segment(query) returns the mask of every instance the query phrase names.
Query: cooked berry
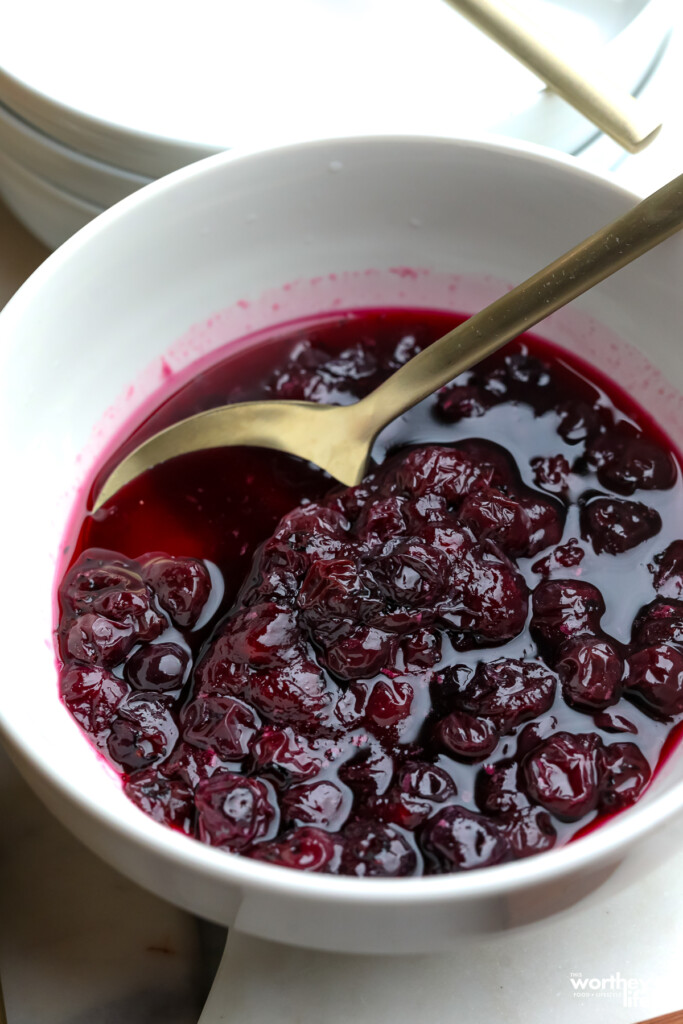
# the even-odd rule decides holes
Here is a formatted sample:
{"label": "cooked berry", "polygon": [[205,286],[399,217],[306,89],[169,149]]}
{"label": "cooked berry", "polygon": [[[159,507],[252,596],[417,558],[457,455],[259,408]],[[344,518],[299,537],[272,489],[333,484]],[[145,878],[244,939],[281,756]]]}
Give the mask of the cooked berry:
{"label": "cooked berry", "polygon": [[170,754],[178,737],[178,730],[168,705],[163,697],[155,697],[139,693],[125,698],[118,707],[116,714],[111,723],[111,731],[107,741],[109,753],[115,762],[127,771],[134,771],[158,763]]}
{"label": "cooked berry", "polygon": [[479,385],[453,384],[439,392],[437,400],[437,408],[440,417],[448,422],[456,422],[464,418],[479,417],[484,415],[493,404],[494,396]]}
{"label": "cooked berry", "polygon": [[400,678],[394,679],[380,679],[371,686],[365,710],[365,719],[369,727],[379,734],[399,726],[410,714],[414,696],[414,689],[407,680]]}
{"label": "cooked berry", "polygon": [[211,581],[208,571],[203,563],[194,558],[163,555],[147,556],[142,560],[144,578],[154,591],[160,604],[168,613],[175,624],[181,627],[190,628],[195,625],[200,616],[211,590]]}
{"label": "cooked berry", "polygon": [[325,761],[325,748],[321,741],[310,741],[303,736],[296,734],[291,728],[279,729],[267,725],[251,746],[251,752],[255,762],[261,770],[290,781],[300,781],[310,779],[317,775]]}
{"label": "cooked berry", "polygon": [[568,703],[582,710],[601,710],[617,702],[620,697],[624,664],[621,656],[613,643],[606,639],[592,638],[580,638],[567,641],[559,651],[556,669],[562,681],[562,691]]}
{"label": "cooked berry", "polygon": [[191,703],[184,709],[182,719],[183,725],[182,729],[183,739],[194,747],[214,750],[223,761],[240,761],[249,753],[254,739],[261,725],[260,719],[252,707],[233,697],[208,696],[199,698]]}
{"label": "cooked berry", "polygon": [[312,827],[303,827],[284,834],[280,839],[257,843],[249,853],[252,858],[276,865],[306,871],[327,871],[338,870],[342,845],[339,837]]}
{"label": "cooked berry", "polygon": [[195,798],[198,811],[199,836],[202,841],[234,851],[244,850],[257,840],[272,838],[277,829],[279,815],[272,787],[264,781],[220,770],[214,773],[211,778],[201,782],[197,788]]}
{"label": "cooked berry", "polygon": [[538,854],[552,848],[557,840],[557,833],[547,812],[537,807],[525,807],[502,818],[498,823],[500,830],[510,845],[515,857],[522,858]]}
{"label": "cooked berry", "polygon": [[460,521],[470,528],[479,539],[492,538],[508,555],[516,556],[534,553],[529,550],[533,527],[530,519],[522,503],[518,500],[508,497],[498,489],[483,487],[466,497],[461,505],[458,514]]}
{"label": "cooked berry", "polygon": [[565,732],[560,732],[551,737],[534,750],[524,763],[524,773],[527,791],[532,799],[563,821],[577,821],[597,808],[599,800],[600,767],[599,758],[601,743],[596,733],[572,735]]}
{"label": "cooked berry", "polygon": [[571,399],[559,404],[557,409],[559,420],[557,431],[568,444],[576,444],[586,441],[597,433],[600,428],[600,412],[596,407],[581,399]]}
{"label": "cooked berry", "polygon": [[664,552],[655,557],[655,566],[653,566],[654,577],[653,584],[656,591],[662,598],[679,599],[683,596],[683,541],[678,540],[671,543]]}
{"label": "cooked berry", "polygon": [[439,633],[433,630],[425,629],[418,629],[403,640],[401,646],[406,671],[419,671],[435,667],[441,659],[442,651],[441,638]]}
{"label": "cooked berry", "polygon": [[390,822],[412,831],[425,822],[441,804],[453,802],[457,794],[457,787],[448,774],[437,766],[425,763],[409,763],[398,770],[395,783],[385,795],[369,802],[365,810],[366,815]]}
{"label": "cooked berry", "polygon": [[284,794],[282,800],[283,819],[302,825],[310,825],[337,833],[348,817],[353,801],[353,796],[350,790],[338,782],[320,780],[314,782],[290,787]]}
{"label": "cooked berry", "polygon": [[183,780],[193,791],[202,780],[210,777],[217,768],[221,766],[221,762],[213,750],[199,747],[181,741],[175,748],[172,754],[159,767],[159,773],[166,778]]}
{"label": "cooked berry", "polygon": [[456,448],[434,446],[415,449],[402,459],[393,474],[387,475],[385,486],[389,493],[407,494],[412,497],[431,495],[441,496],[450,502],[463,497],[490,479],[491,474],[487,467],[478,467],[473,458]]}
{"label": "cooked berry", "polygon": [[551,553],[533,564],[532,570],[542,576],[547,576],[554,572],[574,568],[580,565],[584,558],[586,553],[575,538],[570,538],[566,543],[555,547]]}
{"label": "cooked berry", "polygon": [[624,685],[626,693],[647,711],[658,717],[669,718],[683,713],[683,655],[679,648],[666,644],[659,644],[636,652],[627,659],[627,671]]}
{"label": "cooked berry", "polygon": [[534,481],[538,487],[555,494],[563,494],[568,488],[570,469],[569,463],[563,455],[545,456],[538,456],[531,459],[530,463],[534,471]]}
{"label": "cooked berry", "polygon": [[384,750],[377,740],[371,740],[362,746],[358,753],[341,765],[338,772],[339,778],[355,792],[360,803],[372,797],[384,795],[390,785],[395,772],[395,766],[391,755]]}
{"label": "cooked berry", "polygon": [[434,740],[439,747],[457,760],[468,761],[481,761],[493,752],[498,742],[498,734],[490,720],[472,716],[463,711],[454,711],[435,725]]}
{"label": "cooked berry", "polygon": [[123,660],[135,644],[136,639],[134,627],[131,623],[120,623],[95,613],[85,613],[72,624],[62,644],[65,657],[80,662],[112,669]]}
{"label": "cooked berry", "polygon": [[141,690],[168,691],[180,688],[184,683],[190,659],[189,652],[175,643],[169,642],[144,645],[134,652],[125,662],[124,673],[126,679],[135,688]]}
{"label": "cooked berry", "polygon": [[[378,439],[367,475],[352,488],[333,483],[322,470],[282,452],[227,446],[162,463],[128,484],[102,512],[85,518],[65,548],[72,559],[59,586],[60,695],[66,708],[121,774],[126,793],[151,816],[210,844],[270,865],[334,874],[399,877],[476,868],[539,854],[563,844],[636,801],[683,728],[683,541],[678,535],[683,489],[672,447],[627,394],[564,351],[521,337],[400,417]],[[442,312],[365,310],[338,314],[286,330],[281,338],[231,348],[226,358],[171,394],[140,429],[141,438],[199,411],[232,402],[277,397],[347,404],[359,400],[461,318]]]}
{"label": "cooked berry", "polygon": [[403,833],[396,828],[381,822],[358,821],[347,826],[344,832],[344,846],[341,858],[341,873],[361,877],[398,877],[417,874],[418,862],[417,853]]}
{"label": "cooked berry", "polygon": [[671,488],[677,479],[677,466],[671,454],[649,439],[621,431],[615,430],[599,436],[588,448],[589,461],[597,468],[598,478],[602,485],[620,494],[630,495],[636,490],[658,490]]}
{"label": "cooked berry", "polygon": [[517,762],[509,759],[499,761],[494,765],[487,765],[479,769],[476,777],[475,790],[476,802],[482,812],[496,816],[508,815],[528,806],[528,800],[520,788],[518,777],[519,772]]}
{"label": "cooked berry", "polygon": [[130,775],[124,785],[125,794],[154,820],[188,833],[192,832],[195,809],[192,789],[183,782],[164,778],[152,767]]}
{"label": "cooked berry", "polygon": [[438,869],[449,871],[469,870],[491,866],[511,859],[512,853],[509,843],[500,830],[490,819],[457,805],[450,805],[430,818],[423,830],[421,841],[422,848]]}
{"label": "cooked berry", "polygon": [[559,579],[540,583],[533,594],[531,632],[543,646],[551,650],[557,647],[572,637],[598,634],[600,629],[600,620],[606,608],[602,594],[593,584],[584,581],[565,579]]}
{"label": "cooked berry", "polygon": [[581,510],[582,535],[590,540],[596,553],[605,552],[616,555],[635,547],[654,536],[661,530],[662,522],[658,512],[639,502],[603,497],[595,497],[586,502]]}
{"label": "cooked berry", "polygon": [[73,664],[62,670],[60,677],[60,691],[62,699],[74,717],[85,730],[93,736],[97,736],[108,727],[118,707],[129,692],[129,686],[104,668],[79,664]]}
{"label": "cooked berry", "polygon": [[470,712],[489,718],[499,733],[508,733],[523,722],[541,715],[549,709],[554,699],[557,680],[556,674],[540,661],[509,659],[498,659],[487,663],[480,663],[472,681],[464,692],[461,702]]}
{"label": "cooked berry", "polygon": [[651,774],[648,762],[637,746],[631,742],[609,744],[601,754],[601,805],[609,810],[621,809],[635,802],[649,781]]}

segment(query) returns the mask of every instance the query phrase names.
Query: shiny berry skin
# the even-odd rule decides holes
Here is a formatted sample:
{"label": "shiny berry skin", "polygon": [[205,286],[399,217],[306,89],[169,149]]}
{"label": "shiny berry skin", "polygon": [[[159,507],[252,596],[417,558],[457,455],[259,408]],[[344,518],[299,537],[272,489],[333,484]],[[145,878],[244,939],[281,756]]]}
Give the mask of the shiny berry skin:
{"label": "shiny berry skin", "polygon": [[439,868],[451,871],[471,870],[490,866],[510,860],[512,855],[510,845],[499,828],[484,816],[456,805],[451,805],[437,812],[426,824],[421,834],[421,845],[428,858]]}
{"label": "shiny berry skin", "polygon": [[524,763],[524,775],[527,792],[531,798],[562,821],[577,821],[596,809],[600,798],[600,770],[599,755],[601,744],[597,734],[586,734],[572,735],[563,731],[552,736],[533,751]]}
{"label": "shiny berry skin", "polygon": [[498,734],[491,722],[485,718],[476,718],[463,711],[455,711],[437,723],[434,732],[434,740],[439,747],[455,759],[467,762],[482,760],[490,755],[498,744]]}
{"label": "shiny berry skin", "polygon": [[635,547],[654,536],[661,530],[662,522],[658,512],[642,503],[596,496],[583,505],[581,512],[582,535],[590,540],[596,553],[606,552],[612,555],[618,555]]}
{"label": "shiny berry skin", "polygon": [[570,464],[562,454],[544,457],[534,457],[530,463],[534,472],[534,483],[540,488],[553,494],[562,494],[567,491],[570,473]]}
{"label": "shiny berry skin", "polygon": [[154,644],[144,645],[130,655],[124,665],[124,677],[135,689],[161,692],[179,689],[185,680],[190,660],[189,652],[174,642],[162,642]]}
{"label": "shiny berry skin", "polygon": [[338,679],[348,681],[373,676],[392,660],[397,644],[397,638],[384,630],[370,626],[359,626],[348,635],[327,645],[321,659],[326,668]]}
{"label": "shiny berry skin", "polygon": [[589,460],[597,469],[597,474],[601,485],[619,494],[629,496],[636,490],[660,490],[672,488],[677,476],[677,466],[670,453],[651,440],[615,430],[601,435],[590,444],[588,451]]}
{"label": "shiny berry skin", "polygon": [[248,665],[258,669],[283,667],[294,658],[288,651],[298,645],[299,637],[295,615],[290,609],[278,607],[275,603],[268,602],[241,609],[232,617],[220,638],[220,657],[233,663]]}
{"label": "shiny berry skin", "polygon": [[671,543],[664,552],[655,557],[655,564],[652,568],[654,575],[653,585],[656,591],[662,598],[673,599],[680,599],[683,595],[683,541],[679,540]]}
{"label": "shiny berry skin", "polygon": [[87,732],[96,737],[109,726],[117,709],[129,692],[129,687],[125,682],[103,668],[78,664],[73,664],[63,670],[60,677],[60,691],[63,702],[77,721]]}
{"label": "shiny berry skin", "polygon": [[251,754],[256,765],[263,771],[274,772],[276,777],[283,777],[289,781],[304,781],[316,776],[324,763],[325,757],[323,749],[317,749],[304,737],[295,733],[291,728],[277,729],[267,725],[251,746]]}
{"label": "shiny berry skin", "polygon": [[613,811],[622,809],[634,803],[647,785],[651,776],[651,769],[645,757],[636,745],[630,742],[608,744],[601,755],[601,805],[604,809]]}
{"label": "shiny berry skin", "polygon": [[558,408],[559,418],[557,433],[569,444],[575,445],[585,441],[598,433],[600,426],[600,417],[598,411],[586,401],[580,400],[572,400],[561,403]]}
{"label": "shiny berry skin", "polygon": [[577,636],[598,634],[600,629],[600,620],[605,611],[604,597],[593,584],[584,581],[565,579],[542,582],[533,592],[532,607],[531,633],[544,648],[551,651],[569,639]]}
{"label": "shiny berry skin", "polygon": [[414,762],[404,765],[397,773],[396,782],[385,795],[369,803],[367,809],[368,815],[412,831],[425,822],[441,804],[453,802],[457,794],[457,787],[449,775],[442,769],[435,765]]}
{"label": "shiny berry skin", "polygon": [[666,644],[661,644],[635,652],[627,660],[627,671],[624,685],[626,693],[647,712],[656,717],[666,719],[683,713],[683,655],[679,648]]}
{"label": "shiny berry skin", "polygon": [[507,733],[523,722],[541,715],[549,709],[554,699],[557,681],[556,674],[540,661],[509,659],[498,659],[478,666],[472,681],[464,692],[461,703],[470,711],[489,719],[499,733]]}
{"label": "shiny berry skin", "polygon": [[182,717],[182,734],[184,739],[194,747],[214,750],[223,761],[240,761],[246,757],[261,726],[261,720],[252,707],[233,697],[206,696],[195,700],[184,709]]}
{"label": "shiny berry skin", "polygon": [[503,818],[497,823],[501,832],[509,844],[516,858],[523,858],[541,853],[554,847],[557,840],[557,833],[550,816],[547,812],[537,807],[525,807]]}
{"label": "shiny berry skin", "polygon": [[289,787],[285,792],[281,801],[284,820],[290,821],[300,825],[310,825],[320,829],[336,832],[342,827],[349,815],[353,801],[353,796],[349,789],[339,782],[317,780],[313,782]]}
{"label": "shiny berry skin", "polygon": [[407,680],[400,678],[395,679],[381,679],[373,684],[370,690],[365,711],[365,719],[369,727],[378,734],[396,727],[409,717],[414,697],[414,689]]}
{"label": "shiny berry skin", "polygon": [[413,541],[397,543],[391,546],[388,552],[378,557],[372,564],[372,569],[381,592],[399,608],[428,610],[444,596],[447,588],[449,564],[447,556],[435,546]]}
{"label": "shiny berry skin", "polygon": [[671,643],[678,645],[683,644],[683,601],[670,600],[659,598],[640,610],[633,623],[631,640],[634,647],[639,648]]}
{"label": "shiny berry skin", "polygon": [[333,836],[328,833],[312,827],[301,827],[284,834],[281,838],[267,842],[257,842],[248,854],[254,859],[278,866],[312,872],[323,872],[338,868],[342,843],[338,836]]}
{"label": "shiny berry skin", "polygon": [[202,841],[237,852],[244,850],[256,841],[270,838],[276,831],[279,817],[276,800],[271,786],[263,780],[245,777],[222,770],[214,773],[211,778],[199,783],[195,796],[198,812],[199,836]]}
{"label": "shiny berry skin", "polygon": [[395,769],[393,758],[382,747],[377,741],[370,741],[367,745],[363,746],[355,756],[341,765],[338,772],[340,779],[353,790],[360,802],[364,802],[371,798],[384,795],[391,784]]}
{"label": "shiny berry skin", "polygon": [[[373,593],[373,579],[367,571],[362,570],[356,561],[347,557],[324,560],[318,559],[312,563],[301,585],[297,600],[300,613],[299,619],[312,636],[323,634],[333,640],[338,636],[350,632],[353,626],[369,619],[381,612],[381,603]],[[346,630],[339,620],[347,620],[352,625]]]}
{"label": "shiny berry skin", "polygon": [[454,448],[442,447],[425,447],[416,449],[403,458],[394,473],[389,487],[390,493],[406,494],[412,497],[431,495],[441,496],[451,501],[469,494],[475,488],[487,479],[486,469],[480,469],[469,455]]}
{"label": "shiny berry skin", "polygon": [[562,681],[562,691],[567,702],[578,709],[587,711],[602,710],[611,705],[617,703],[621,695],[624,662],[614,643],[606,639],[592,638],[579,638],[567,641],[559,650],[556,669]]}
{"label": "shiny berry skin", "polygon": [[492,765],[481,768],[477,773],[475,787],[475,795],[477,804],[482,812],[495,816],[508,815],[514,813],[528,805],[528,800],[520,788],[518,779],[519,769],[516,761],[509,759],[503,759]]}
{"label": "shiny berry skin", "polygon": [[463,385],[453,384],[442,390],[438,395],[437,406],[439,417],[448,422],[456,422],[462,419],[483,416],[488,409],[494,404],[494,399],[491,393],[476,385]]}
{"label": "shiny berry skin", "polygon": [[110,724],[111,731],[107,741],[107,748],[112,759],[125,770],[129,772],[148,767],[165,759],[171,752],[178,737],[178,729],[168,705],[163,697],[137,693],[124,699],[118,707],[116,715]]}
{"label": "shiny berry skin", "polygon": [[417,873],[418,863],[417,853],[403,833],[395,827],[379,822],[358,821],[347,826],[344,832],[344,847],[341,859],[341,873],[358,877],[400,877],[411,876]]}
{"label": "shiny berry skin", "polygon": [[508,497],[499,490],[492,488],[481,488],[469,495],[460,506],[458,514],[460,521],[471,529],[478,539],[492,538],[506,554],[513,556],[532,554],[531,545],[532,524],[521,502]]}
{"label": "shiny berry skin", "polygon": [[208,599],[211,589],[210,575],[203,563],[193,558],[164,555],[147,556],[142,562],[142,567],[144,579],[154,591],[161,606],[170,616],[172,621],[179,627],[190,628],[195,626]]}
{"label": "shiny berry skin", "polygon": [[94,613],[84,613],[71,627],[64,641],[65,654],[76,661],[109,669],[114,667],[123,660],[135,644],[136,639],[134,627],[131,623],[120,623]]}
{"label": "shiny berry skin", "polygon": [[154,820],[189,834],[192,833],[195,810],[192,788],[180,781],[164,779],[153,767],[128,776],[124,785],[125,794],[142,810]]}
{"label": "shiny berry skin", "polygon": [[213,749],[205,749],[181,742],[176,745],[170,756],[159,767],[159,774],[166,778],[179,780],[186,783],[193,792],[202,780],[209,778],[222,764]]}

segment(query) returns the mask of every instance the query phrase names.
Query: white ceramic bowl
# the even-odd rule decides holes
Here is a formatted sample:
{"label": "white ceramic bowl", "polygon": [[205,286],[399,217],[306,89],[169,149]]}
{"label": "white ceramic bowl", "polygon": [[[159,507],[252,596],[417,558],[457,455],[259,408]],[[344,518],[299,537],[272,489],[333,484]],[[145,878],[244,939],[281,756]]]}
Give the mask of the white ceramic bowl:
{"label": "white ceramic bowl", "polygon": [[56,249],[76,232],[100,214],[104,208],[88,202],[52,183],[0,151],[0,193],[8,206],[33,234],[50,249]]}
{"label": "white ceramic bowl", "polygon": [[0,104],[0,144],[5,154],[28,169],[46,179],[52,184],[86,201],[105,208],[119,201],[149,182],[150,179],[88,157],[68,147],[37,130]]}
{"label": "white ceramic bowl", "polygon": [[[632,195],[536,148],[422,138],[330,141],[237,156],[220,155],[154,184],[105,213],[46,261],[0,315],[0,440],[6,489],[0,620],[5,639],[0,687],[0,730],[17,764],[44,801],[86,844],[138,883],[205,917],[283,942],[344,951],[425,951],[543,917],[590,893],[626,856],[656,831],[683,807],[683,751],[672,758],[638,805],[577,842],[531,859],[459,875],[394,880],[309,876],[222,852],[158,825],[132,805],[58,700],[52,633],[54,574],[76,488],[126,417],[133,416],[166,375],[228,340],[299,315],[349,306],[391,304],[472,310],[513,282],[519,281],[632,204]],[[545,323],[542,334],[593,359],[664,421],[677,443],[683,442],[683,363],[681,356],[683,238],[674,238]]]}

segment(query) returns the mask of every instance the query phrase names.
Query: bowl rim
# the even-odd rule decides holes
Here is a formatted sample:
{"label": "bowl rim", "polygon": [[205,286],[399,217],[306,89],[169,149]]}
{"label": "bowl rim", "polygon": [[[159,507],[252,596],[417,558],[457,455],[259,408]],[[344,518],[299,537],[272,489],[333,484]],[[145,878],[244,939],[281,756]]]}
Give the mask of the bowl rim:
{"label": "bowl rim", "polygon": [[[500,897],[556,880],[578,870],[595,868],[615,859],[633,842],[645,837],[683,808],[683,781],[674,784],[668,791],[636,805],[575,842],[534,857],[472,871],[414,878],[357,878],[301,872],[252,860],[211,846],[153,821],[138,808],[125,822],[109,805],[96,803],[56,770],[24,736],[16,732],[0,705],[0,733],[21,769],[23,763],[48,786],[113,833],[178,867],[231,886],[287,897],[360,905],[465,903],[485,897]],[[221,153],[183,168],[147,186],[118,203],[82,229],[44,261],[0,312],[0,342],[10,335],[25,311],[39,296],[43,283],[60,272],[61,268],[114,225],[135,216],[137,210],[212,174],[229,174],[231,164],[272,159],[276,154],[353,147],[374,149],[389,146],[478,151],[494,155],[494,159],[517,160],[574,175],[601,191],[632,203],[640,197],[598,173],[583,168],[573,158],[538,145],[485,136],[453,137],[381,135],[324,139]]]}

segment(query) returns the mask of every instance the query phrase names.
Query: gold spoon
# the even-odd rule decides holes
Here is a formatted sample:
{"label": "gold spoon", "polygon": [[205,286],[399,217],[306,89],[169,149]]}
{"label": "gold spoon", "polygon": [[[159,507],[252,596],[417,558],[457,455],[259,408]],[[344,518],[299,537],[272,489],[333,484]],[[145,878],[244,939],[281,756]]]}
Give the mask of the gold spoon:
{"label": "gold spoon", "polygon": [[593,62],[584,59],[557,36],[544,30],[517,5],[513,7],[504,0],[445,0],[455,9],[537,75],[552,89],[630,153],[640,152],[654,140],[661,127],[661,121],[641,100],[637,100],[620,87]]}
{"label": "gold spoon", "polygon": [[609,224],[422,351],[359,402],[344,407],[300,401],[259,401],[218,407],[184,419],[147,439],[117,465],[96,493],[95,512],[123,486],[153,466],[191,451],[236,445],[264,447],[287,452],[316,464],[342,483],[353,486],[362,479],[374,440],[380,431],[394,419],[488,355],[676,232],[683,224],[683,174],[634,207],[631,211]]}

